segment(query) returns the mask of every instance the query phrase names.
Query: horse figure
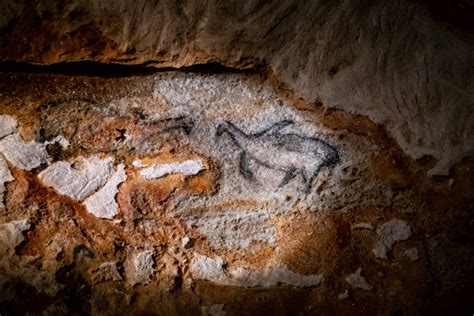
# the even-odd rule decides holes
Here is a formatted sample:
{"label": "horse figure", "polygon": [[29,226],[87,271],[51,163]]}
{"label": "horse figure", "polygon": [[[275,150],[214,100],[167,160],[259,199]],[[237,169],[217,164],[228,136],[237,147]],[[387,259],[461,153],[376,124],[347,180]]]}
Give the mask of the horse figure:
{"label": "horse figure", "polygon": [[265,167],[286,173],[278,186],[281,187],[288,183],[297,176],[301,176],[302,181],[306,186],[306,193],[310,192],[314,180],[322,168],[336,166],[340,161],[340,157],[338,152],[335,148],[325,141],[317,138],[309,137],[293,133],[283,133],[282,130],[294,122],[287,120],[283,120],[259,132],[248,134],[243,131],[230,121],[225,121],[217,127],[216,136],[219,137],[227,133],[236,147],[240,150],[239,161],[239,169],[242,176],[248,180],[255,180],[255,176],[249,167],[249,161],[252,160]]}

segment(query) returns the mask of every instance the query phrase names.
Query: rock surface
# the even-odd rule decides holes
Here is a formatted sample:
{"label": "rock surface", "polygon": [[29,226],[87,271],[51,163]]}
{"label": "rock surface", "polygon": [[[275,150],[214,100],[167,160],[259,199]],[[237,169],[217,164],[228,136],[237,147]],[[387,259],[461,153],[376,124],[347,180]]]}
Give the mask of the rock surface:
{"label": "rock surface", "polygon": [[376,247],[372,251],[375,256],[383,259],[387,259],[387,255],[389,251],[391,251],[392,247],[396,242],[401,241],[408,239],[411,235],[411,229],[409,225],[405,222],[399,219],[395,219],[380,226],[377,230],[377,234],[379,237],[379,241]]}
{"label": "rock surface", "polygon": [[[249,68],[264,65],[283,83],[310,102],[317,102],[352,113],[366,115],[378,123],[384,123],[405,152],[417,159],[429,154],[439,160],[429,174],[447,174],[451,165],[472,154],[473,134],[472,70],[465,66],[473,63],[469,34],[463,29],[457,33],[444,23],[437,22],[422,1],[381,2],[376,4],[361,4],[357,1],[333,2],[301,2],[290,0],[272,2],[178,1],[171,0],[155,2],[122,0],[112,5],[107,0],[93,1],[69,1],[65,5],[42,0],[31,6],[21,2],[10,3],[3,0],[0,28],[8,30],[0,38],[0,59],[6,61],[24,61],[44,64],[88,60],[132,64],[143,64],[161,67],[178,67],[215,62],[238,68]],[[457,1],[452,5],[460,17],[452,18],[455,23],[468,16],[464,7],[473,8],[467,1]]]}
{"label": "rock surface", "polygon": [[47,187],[52,187],[61,194],[66,195],[77,201],[81,201],[90,196],[105,184],[112,175],[113,158],[100,159],[99,157],[94,156],[89,158],[79,157],[72,162],[68,162],[60,161],[53,164],[40,173],[39,177]]}
{"label": "rock surface", "polygon": [[355,272],[347,276],[345,279],[351,286],[355,289],[359,288],[364,290],[371,291],[374,287],[368,283],[365,278],[361,276],[361,272],[362,270],[363,269],[359,268]]}
{"label": "rock surface", "polygon": [[[206,1],[68,1],[55,3],[41,0],[34,3],[0,1],[0,60],[14,63],[2,65],[0,76],[0,205],[0,288],[0,314],[157,314],[161,315],[238,314],[456,314],[471,313],[474,270],[472,202],[474,184],[472,79],[471,37],[460,19],[445,21],[431,12],[432,4],[405,0],[392,3],[297,1]],[[32,62],[43,66],[27,66],[16,62]]]}

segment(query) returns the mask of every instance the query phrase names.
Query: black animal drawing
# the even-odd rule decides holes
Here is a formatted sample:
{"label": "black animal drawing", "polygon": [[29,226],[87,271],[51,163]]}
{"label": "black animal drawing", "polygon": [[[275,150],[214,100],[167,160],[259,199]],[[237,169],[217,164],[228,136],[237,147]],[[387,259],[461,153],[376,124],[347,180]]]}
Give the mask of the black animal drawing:
{"label": "black animal drawing", "polygon": [[302,181],[305,185],[306,193],[310,191],[314,180],[322,168],[328,168],[337,165],[340,161],[339,152],[331,145],[325,141],[318,138],[308,137],[293,133],[283,133],[282,130],[295,122],[288,120],[283,120],[272,125],[264,130],[254,133],[247,134],[234,124],[232,122],[226,121],[218,126],[216,132],[216,136],[219,137],[227,133],[236,147],[240,150],[239,163],[240,174],[247,180],[255,180],[254,173],[250,170],[249,163],[252,160],[265,167],[286,173],[278,187],[284,186],[297,176],[301,176]]}
{"label": "black animal drawing", "polygon": [[182,130],[185,135],[189,136],[191,132],[195,125],[195,123],[192,119],[185,116],[178,116],[180,117],[175,117],[165,118],[158,121],[156,121],[156,123],[161,124],[163,129],[163,132],[167,132],[175,130]]}

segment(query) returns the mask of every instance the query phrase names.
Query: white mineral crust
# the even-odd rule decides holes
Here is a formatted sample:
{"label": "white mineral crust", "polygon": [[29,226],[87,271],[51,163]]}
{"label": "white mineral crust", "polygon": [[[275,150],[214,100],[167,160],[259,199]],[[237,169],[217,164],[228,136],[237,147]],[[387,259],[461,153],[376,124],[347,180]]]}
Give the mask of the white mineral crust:
{"label": "white mineral crust", "polygon": [[116,216],[119,212],[119,208],[115,200],[118,190],[118,185],[126,180],[127,176],[125,172],[125,168],[123,164],[117,165],[117,171],[113,174],[105,185],[98,191],[86,199],[84,203],[89,213],[90,213],[100,218],[111,219]]}
{"label": "white mineral crust", "polygon": [[[205,168],[201,160],[186,160],[188,161],[165,164],[154,164],[141,170],[140,173],[143,177],[149,180],[156,179],[165,176],[169,174],[181,174],[185,176],[195,175]],[[134,166],[141,166],[141,164],[138,160],[133,163]]]}
{"label": "white mineral crust", "polygon": [[107,183],[113,172],[113,158],[100,159],[97,155],[88,158],[80,157],[71,162],[59,161],[52,164],[38,175],[46,186],[51,187],[61,194],[68,196],[77,201],[81,201],[90,196],[100,188]]}

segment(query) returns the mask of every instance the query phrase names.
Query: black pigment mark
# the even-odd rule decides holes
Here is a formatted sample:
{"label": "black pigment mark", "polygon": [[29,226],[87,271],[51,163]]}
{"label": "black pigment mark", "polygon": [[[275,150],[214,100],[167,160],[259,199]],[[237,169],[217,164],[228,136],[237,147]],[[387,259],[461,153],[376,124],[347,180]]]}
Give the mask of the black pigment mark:
{"label": "black pigment mark", "polygon": [[306,186],[306,192],[309,192],[315,179],[322,168],[328,168],[333,167],[340,162],[339,152],[331,145],[322,139],[300,135],[293,133],[282,133],[282,129],[294,123],[289,120],[283,120],[261,131],[249,134],[243,131],[232,122],[226,121],[218,126],[216,132],[216,136],[220,137],[223,133],[227,133],[235,146],[241,150],[239,158],[239,170],[241,175],[246,179],[250,181],[255,180],[254,174],[250,168],[249,160],[251,160],[270,169],[286,173],[278,186],[281,187],[287,184],[297,176],[301,176],[302,181]]}
{"label": "black pigment mark", "polygon": [[73,253],[73,257],[74,261],[75,261],[77,257],[81,255],[82,256],[91,258],[95,258],[95,255],[93,251],[85,245],[82,244],[75,247],[74,246]]}
{"label": "black pigment mark", "polygon": [[46,130],[44,128],[40,128],[39,131],[39,142],[41,143],[45,143],[46,139]]}
{"label": "black pigment mark", "polygon": [[190,135],[195,124],[195,122],[191,119],[185,116],[178,116],[180,117],[172,118],[168,118],[162,119],[158,121],[157,122],[164,125],[163,131],[166,132],[176,130],[182,130],[185,135]]}
{"label": "black pigment mark", "polygon": [[117,131],[119,135],[114,139],[119,142],[125,141],[127,137],[126,136],[127,130],[125,129],[119,129],[121,128],[115,130]]}

